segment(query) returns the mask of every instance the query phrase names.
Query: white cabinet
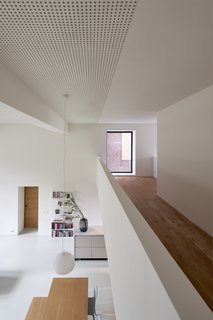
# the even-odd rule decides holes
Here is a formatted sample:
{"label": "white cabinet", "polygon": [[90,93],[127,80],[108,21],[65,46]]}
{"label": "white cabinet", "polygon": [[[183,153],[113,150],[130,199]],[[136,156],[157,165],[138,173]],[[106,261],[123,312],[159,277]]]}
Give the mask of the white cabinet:
{"label": "white cabinet", "polygon": [[90,259],[92,256],[92,250],[90,246],[90,248],[86,247],[75,247],[75,258],[78,259]]}
{"label": "white cabinet", "polygon": [[85,248],[89,248],[87,247],[91,248],[92,241],[91,240],[91,236],[87,236],[77,235],[75,237],[75,245],[76,247]]}
{"label": "white cabinet", "polygon": [[91,255],[93,259],[107,259],[106,247],[102,248],[99,247],[99,248],[92,247],[92,250]]}
{"label": "white cabinet", "polygon": [[88,230],[88,232],[84,233],[79,233],[75,234],[74,241],[74,245],[75,259],[107,259],[106,249],[105,244],[104,235],[102,234],[96,234],[95,232],[95,228]]}
{"label": "white cabinet", "polygon": [[105,248],[105,243],[104,236],[102,235],[93,235],[95,236],[91,236],[91,239],[92,247],[97,248],[95,247],[100,248]]}

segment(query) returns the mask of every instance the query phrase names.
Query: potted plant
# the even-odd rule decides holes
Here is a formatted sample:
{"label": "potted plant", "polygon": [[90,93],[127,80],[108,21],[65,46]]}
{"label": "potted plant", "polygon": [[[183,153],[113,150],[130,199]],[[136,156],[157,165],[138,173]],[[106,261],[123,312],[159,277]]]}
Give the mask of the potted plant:
{"label": "potted plant", "polygon": [[73,219],[74,218],[79,218],[80,216],[79,227],[80,231],[82,232],[86,232],[88,228],[88,221],[84,216],[81,210],[77,204],[72,193],[71,192],[70,205]]}

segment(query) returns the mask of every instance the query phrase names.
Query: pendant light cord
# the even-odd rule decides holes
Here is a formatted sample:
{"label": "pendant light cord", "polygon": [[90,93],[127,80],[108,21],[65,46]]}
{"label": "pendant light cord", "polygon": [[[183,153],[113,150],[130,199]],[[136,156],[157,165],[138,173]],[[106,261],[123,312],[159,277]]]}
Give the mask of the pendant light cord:
{"label": "pendant light cord", "polygon": [[[65,171],[66,163],[66,103],[69,96],[66,93],[64,96],[64,104],[63,111],[64,125],[63,142],[63,187],[64,193],[65,195],[66,183],[65,181],[66,177],[66,169]],[[64,252],[64,234],[62,234],[62,252]],[[65,204],[63,200],[63,214],[65,211]],[[64,217],[65,219],[65,216]]]}

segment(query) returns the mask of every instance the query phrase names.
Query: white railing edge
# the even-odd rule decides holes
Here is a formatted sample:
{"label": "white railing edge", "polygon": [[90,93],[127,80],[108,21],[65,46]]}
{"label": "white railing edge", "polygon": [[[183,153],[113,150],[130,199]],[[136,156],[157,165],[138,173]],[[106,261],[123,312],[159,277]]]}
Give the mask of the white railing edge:
{"label": "white railing edge", "polygon": [[204,320],[212,319],[212,313],[210,309],[189,280],[180,268],[176,262],[167,250],[143,217],[131,201],[120,185],[106,167],[103,161],[98,157],[98,164],[104,172],[109,182],[125,212],[128,219],[136,233],[138,238],[147,254],[163,285],[181,319],[189,320],[192,313],[197,317],[192,319],[206,319]]}

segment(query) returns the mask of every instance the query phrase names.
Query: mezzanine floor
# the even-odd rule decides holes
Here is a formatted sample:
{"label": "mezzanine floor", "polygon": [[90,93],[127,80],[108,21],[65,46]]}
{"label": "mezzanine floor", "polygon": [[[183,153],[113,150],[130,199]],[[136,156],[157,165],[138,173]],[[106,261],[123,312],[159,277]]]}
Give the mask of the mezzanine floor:
{"label": "mezzanine floor", "polygon": [[182,270],[208,305],[213,311],[213,289],[212,266],[212,240],[210,236],[204,232],[158,196],[156,192],[156,178],[135,176],[131,177],[121,177],[116,177],[116,178],[131,200],[150,226]]}

